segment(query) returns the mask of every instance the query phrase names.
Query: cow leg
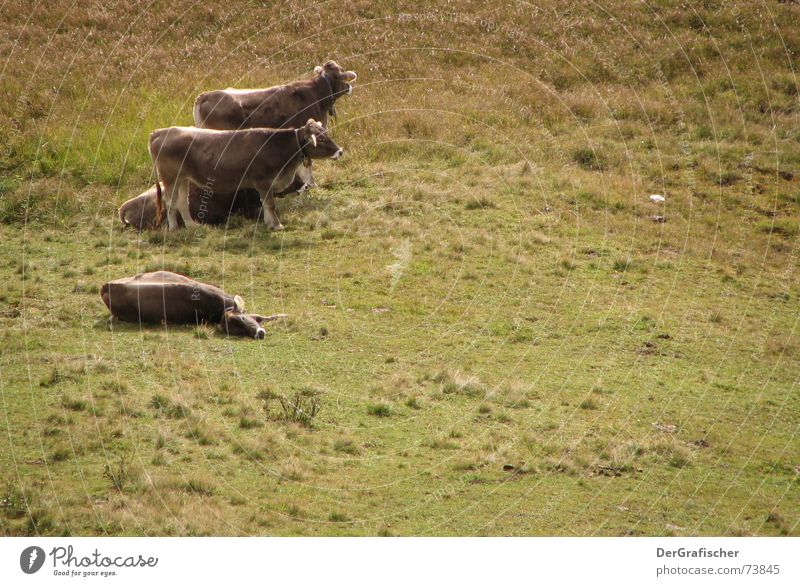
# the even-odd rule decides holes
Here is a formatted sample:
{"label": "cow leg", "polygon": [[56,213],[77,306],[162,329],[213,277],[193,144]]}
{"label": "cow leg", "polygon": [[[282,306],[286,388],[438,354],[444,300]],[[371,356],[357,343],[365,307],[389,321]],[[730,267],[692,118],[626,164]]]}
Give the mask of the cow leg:
{"label": "cow leg", "polygon": [[283,230],[284,228],[279,219],[276,212],[276,203],[271,188],[265,192],[260,192],[265,221],[272,230]]}
{"label": "cow leg", "polygon": [[183,219],[184,224],[186,227],[198,224],[191,217],[189,202],[189,190],[190,186],[189,181],[182,181],[178,187],[178,209]]}
{"label": "cow leg", "polygon": [[178,222],[177,218],[178,210],[175,199],[178,190],[176,189],[177,181],[170,184],[164,181],[162,181],[164,189],[164,195],[163,199],[165,204],[168,224],[168,229],[171,231],[178,229]]}

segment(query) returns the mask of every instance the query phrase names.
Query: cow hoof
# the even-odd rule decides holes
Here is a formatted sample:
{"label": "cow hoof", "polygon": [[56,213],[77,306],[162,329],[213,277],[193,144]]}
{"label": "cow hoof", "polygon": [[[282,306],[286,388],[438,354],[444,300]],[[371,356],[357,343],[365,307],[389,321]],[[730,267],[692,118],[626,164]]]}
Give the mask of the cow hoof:
{"label": "cow hoof", "polygon": [[279,224],[275,226],[271,226],[271,230],[276,231],[282,231],[285,229],[283,225],[281,224]]}

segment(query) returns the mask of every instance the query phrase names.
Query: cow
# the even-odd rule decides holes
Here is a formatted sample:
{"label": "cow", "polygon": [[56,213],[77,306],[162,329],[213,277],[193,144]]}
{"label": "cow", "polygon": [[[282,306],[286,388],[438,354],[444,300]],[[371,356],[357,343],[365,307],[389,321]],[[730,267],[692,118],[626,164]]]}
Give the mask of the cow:
{"label": "cow", "polygon": [[179,212],[186,226],[195,224],[189,212],[188,187],[192,184],[209,191],[234,192],[241,188],[255,189],[259,192],[266,221],[273,230],[284,229],[275,211],[275,193],[283,191],[294,181],[298,169],[305,159],[339,158],[344,151],[328,135],[321,123],[310,118],[304,126],[294,129],[276,129],[262,128],[228,131],[202,129],[191,127],[173,127],[155,130],[150,136],[149,147],[151,158],[156,170],[157,216],[160,220],[162,213],[162,191],[167,194],[167,217],[170,230],[177,229]]}
{"label": "cow", "polygon": [[[233,193],[213,193],[192,185],[189,190],[189,212],[195,223],[215,225],[227,222],[231,214],[238,214],[251,219],[258,219],[261,215],[261,200],[257,191],[250,189],[243,189]],[[154,186],[122,204],[117,212],[124,227],[132,227],[139,231],[157,227],[157,188]],[[302,180],[296,179],[294,183],[284,191],[274,194],[276,198],[284,197],[292,193],[304,191],[307,187]],[[183,223],[179,217],[179,224]],[[163,190],[163,184],[159,187]]]}
{"label": "cow", "polygon": [[273,128],[298,128],[310,117],[327,127],[329,115],[335,116],[335,103],[338,98],[352,93],[352,84],[358,76],[354,71],[346,71],[334,61],[328,61],[322,66],[316,66],[314,78],[294,82],[265,89],[251,89],[243,90],[233,89],[219,90],[203,93],[196,98],[193,111],[195,127],[224,130],[262,127]]}
{"label": "cow", "polygon": [[[218,90],[202,93],[196,98],[193,110],[195,127],[222,130],[231,130],[262,127],[267,128],[296,128],[302,126],[308,118],[314,118],[327,128],[329,116],[336,116],[335,104],[338,98],[352,93],[352,84],[357,78],[355,71],[346,71],[334,61],[327,61],[324,65],[315,67],[315,77],[264,89],[234,89]],[[297,183],[307,189],[315,187],[310,161],[308,159],[305,166],[299,169]]]}
{"label": "cow", "polygon": [[[189,190],[189,211],[192,218],[198,224],[220,224],[226,222],[231,214],[239,213],[245,217],[256,219],[260,217],[261,211],[261,204],[258,192],[251,190],[243,190],[235,193],[213,194],[206,194],[202,189],[194,188]],[[135,197],[128,200],[120,206],[118,213],[120,220],[125,227],[132,227],[139,231],[157,227],[157,188],[154,186]]]}
{"label": "cow", "polygon": [[232,336],[242,336],[263,339],[266,334],[263,323],[286,317],[284,313],[269,316],[247,313],[244,309],[244,302],[240,296],[231,296],[216,286],[199,282],[182,275],[167,271],[157,271],[119,279],[103,284],[99,292],[103,301],[113,316],[121,321],[150,324],[215,324],[219,330]]}

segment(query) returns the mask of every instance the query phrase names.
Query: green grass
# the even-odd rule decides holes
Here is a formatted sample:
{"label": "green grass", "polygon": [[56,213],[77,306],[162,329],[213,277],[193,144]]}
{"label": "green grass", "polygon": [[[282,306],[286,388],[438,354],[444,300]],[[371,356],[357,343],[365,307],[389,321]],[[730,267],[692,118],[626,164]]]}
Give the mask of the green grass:
{"label": "green grass", "polygon": [[[27,25],[28,5],[14,1],[0,8],[5,53],[19,39],[0,82],[0,332],[0,534],[6,535],[669,535],[785,535],[798,535],[800,375],[798,248],[799,93],[784,48],[800,51],[793,6],[769,2],[774,21],[746,3],[718,8],[609,4],[614,21],[597,5],[574,5],[568,18],[547,2],[534,14],[529,5],[472,3],[449,17],[438,4],[344,3],[336,12],[349,31],[321,30],[311,13],[238,5],[184,12],[187,3],[158,3],[159,19],[139,19],[135,7],[120,7],[113,17],[76,7],[39,7]],[[152,128],[191,121],[191,102],[199,90],[270,85],[302,76],[330,56],[360,73],[354,94],[340,102],[333,133],[347,155],[315,166],[319,189],[278,203],[286,232],[277,235],[248,220],[168,234],[122,231],[115,208],[152,181],[145,139]],[[97,291],[106,280],[164,267],[222,286],[260,314],[287,312],[289,320],[270,324],[264,341],[227,338],[212,329],[111,323]],[[254,51],[232,50],[252,34],[263,40]],[[666,194],[662,207],[648,203],[650,193]]]}

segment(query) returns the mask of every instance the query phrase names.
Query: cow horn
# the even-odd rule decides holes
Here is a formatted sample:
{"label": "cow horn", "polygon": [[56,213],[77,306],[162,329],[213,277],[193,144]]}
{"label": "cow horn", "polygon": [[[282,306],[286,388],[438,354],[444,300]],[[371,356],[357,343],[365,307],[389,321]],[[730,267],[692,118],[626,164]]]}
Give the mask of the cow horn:
{"label": "cow horn", "polygon": [[318,74],[322,72],[323,70],[322,66],[317,66],[314,68],[314,72]]}

